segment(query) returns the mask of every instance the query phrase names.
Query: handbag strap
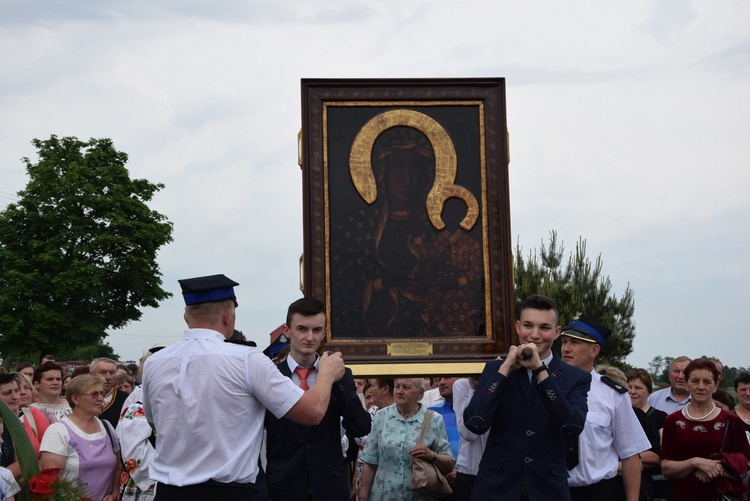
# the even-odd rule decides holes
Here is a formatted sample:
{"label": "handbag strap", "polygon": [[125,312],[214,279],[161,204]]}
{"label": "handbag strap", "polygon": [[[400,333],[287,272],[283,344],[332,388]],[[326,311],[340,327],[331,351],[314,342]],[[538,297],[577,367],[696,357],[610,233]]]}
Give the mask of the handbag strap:
{"label": "handbag strap", "polygon": [[115,445],[115,441],[113,435],[113,434],[110,428],[110,424],[108,421],[99,419],[99,420],[102,424],[110,441],[113,453],[116,455],[117,453]]}
{"label": "handbag strap", "polygon": [[36,421],[34,417],[33,412],[30,407],[27,407],[22,409],[25,418],[27,419],[35,437],[38,439],[38,431]]}
{"label": "handbag strap", "polygon": [[424,437],[431,421],[432,417],[432,411],[427,410],[424,417],[418,440],[417,445],[423,444]]}
{"label": "handbag strap", "polygon": [[723,451],[725,444],[728,432],[728,430],[730,423],[731,415],[727,420],[725,427],[724,433],[721,446],[719,450],[720,455]]}

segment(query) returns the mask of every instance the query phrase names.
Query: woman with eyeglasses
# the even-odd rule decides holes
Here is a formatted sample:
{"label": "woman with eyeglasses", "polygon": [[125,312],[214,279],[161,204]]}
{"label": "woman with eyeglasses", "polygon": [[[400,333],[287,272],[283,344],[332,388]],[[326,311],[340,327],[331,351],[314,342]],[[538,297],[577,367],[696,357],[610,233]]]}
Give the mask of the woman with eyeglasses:
{"label": "woman with eyeglasses", "polygon": [[66,398],[72,409],[72,414],[49,426],[41,445],[41,468],[62,468],[61,477],[72,482],[80,482],[84,487],[86,495],[97,501],[117,501],[119,497],[119,486],[120,464],[119,446],[114,430],[109,423],[98,418],[104,400],[103,379],[95,375],[81,375],[71,380],[66,391]]}

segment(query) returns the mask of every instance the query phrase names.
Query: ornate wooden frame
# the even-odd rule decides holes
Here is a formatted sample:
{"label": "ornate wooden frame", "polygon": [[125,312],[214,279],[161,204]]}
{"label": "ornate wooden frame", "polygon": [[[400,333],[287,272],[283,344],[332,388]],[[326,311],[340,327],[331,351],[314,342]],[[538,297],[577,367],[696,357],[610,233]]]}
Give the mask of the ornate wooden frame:
{"label": "ornate wooden frame", "polygon": [[[326,348],[342,352],[358,374],[451,374],[479,372],[484,361],[506,352],[512,340],[513,313],[508,171],[508,148],[503,78],[474,79],[302,79],[302,132],[300,140],[300,164],[303,172],[304,230],[303,293],[325,303],[328,321]],[[420,201],[429,186],[424,205],[426,214],[408,213],[409,223],[398,223],[397,194],[401,182],[407,167],[380,167],[378,180],[375,165],[385,156],[411,148],[422,162],[431,162],[431,169],[413,170],[429,178],[413,198]],[[465,216],[447,241],[445,205],[451,198],[463,201]],[[395,228],[397,223],[417,227],[404,243],[390,246],[385,243],[388,230],[402,238]],[[411,277],[403,289],[383,287],[401,271]],[[405,271],[387,260],[391,254],[420,263]],[[474,312],[473,316],[448,314],[451,298],[459,298],[464,311]],[[388,201],[378,201],[378,187],[397,186],[385,192],[395,200],[388,211]],[[465,277],[459,289],[452,277],[462,274],[477,277],[467,289]],[[480,260],[457,260],[458,266],[447,266],[456,255],[481,256]],[[460,321],[471,326],[468,331],[449,330]],[[379,267],[385,279],[368,277],[367,273]],[[380,137],[390,138],[390,149],[377,146]],[[382,177],[396,176],[391,185],[382,184]],[[385,303],[369,301],[383,296]],[[373,304],[389,306],[377,310]],[[431,146],[432,160],[426,160]]]}

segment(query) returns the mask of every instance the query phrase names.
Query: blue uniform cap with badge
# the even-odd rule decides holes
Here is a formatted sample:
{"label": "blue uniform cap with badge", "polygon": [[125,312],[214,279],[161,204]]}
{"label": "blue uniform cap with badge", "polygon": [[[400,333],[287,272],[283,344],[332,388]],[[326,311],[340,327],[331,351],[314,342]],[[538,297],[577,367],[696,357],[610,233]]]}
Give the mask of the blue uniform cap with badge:
{"label": "blue uniform cap with badge", "polygon": [[606,341],[611,336],[611,330],[601,323],[585,315],[579,315],[568,325],[564,327],[561,336],[566,336],[582,340],[586,342],[597,343],[603,347]]}
{"label": "blue uniform cap with badge", "polygon": [[179,280],[186,306],[204,303],[223,301],[231,299],[236,302],[236,298],[233,287],[240,285],[222,274]]}

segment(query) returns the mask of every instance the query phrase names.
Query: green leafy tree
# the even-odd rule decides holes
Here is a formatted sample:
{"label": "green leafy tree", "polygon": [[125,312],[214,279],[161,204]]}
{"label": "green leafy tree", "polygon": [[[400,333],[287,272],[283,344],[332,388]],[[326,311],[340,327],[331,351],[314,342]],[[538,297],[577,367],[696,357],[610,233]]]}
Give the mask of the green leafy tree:
{"label": "green leafy tree", "polygon": [[163,186],[143,179],[131,179],[125,165],[129,156],[116,150],[110,139],[91,139],[85,142],[73,137],[53,137],[47,140],[32,140],[40,158],[35,164],[27,158],[23,159],[30,179],[25,189],[18,193],[19,202],[8,206],[0,215],[0,351],[5,357],[37,359],[42,352],[63,353],[80,346],[102,343],[108,328],[120,328],[141,317],[140,307],[158,307],[158,302],[172,295],[161,288],[161,274],[155,258],[159,248],[172,240],[172,225],[164,215],[150,209],[147,204]]}
{"label": "green leafy tree", "polygon": [[110,358],[114,360],[119,360],[120,356],[115,353],[113,348],[107,343],[100,343],[96,344],[90,344],[77,347],[74,349],[65,353],[59,358],[62,360],[91,360],[102,357]]}
{"label": "green leafy tree", "polygon": [[665,361],[664,357],[660,356],[655,356],[649,364],[649,371],[652,376],[654,383],[657,383],[659,378],[662,374],[665,367],[668,367],[668,364],[665,365]]}
{"label": "green leafy tree", "polygon": [[656,377],[654,382],[661,386],[665,387],[670,385],[669,376],[669,369],[675,357],[665,356],[663,359],[663,367],[659,373],[655,373]]}
{"label": "green leafy tree", "polygon": [[[523,249],[517,244],[515,255],[515,308],[519,313],[524,299],[532,294],[539,293],[554,299],[560,311],[560,322],[567,323],[577,315],[583,313],[600,321],[612,329],[612,333],[596,362],[619,365],[632,350],[632,346],[635,335],[635,326],[633,322],[634,307],[634,292],[628,285],[620,298],[611,292],[612,286],[609,277],[602,274],[603,261],[599,255],[593,263],[586,255],[586,241],[580,238],[574,252],[565,260],[565,251],[563,243],[558,243],[557,232],[551,231],[548,245],[542,241],[539,251],[533,250],[524,256]],[[559,339],[555,345],[555,350],[559,353]]]}

